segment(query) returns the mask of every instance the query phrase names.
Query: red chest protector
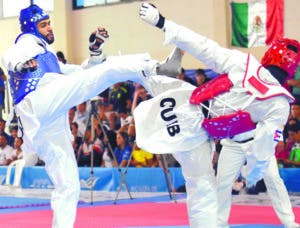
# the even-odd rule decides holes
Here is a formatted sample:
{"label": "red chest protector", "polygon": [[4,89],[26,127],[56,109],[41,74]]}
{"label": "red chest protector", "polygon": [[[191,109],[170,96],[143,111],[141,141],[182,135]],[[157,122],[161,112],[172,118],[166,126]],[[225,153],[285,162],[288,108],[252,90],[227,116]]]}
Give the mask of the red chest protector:
{"label": "red chest protector", "polygon": [[[255,123],[252,121],[249,113],[244,111],[239,110],[236,113],[224,115],[213,118],[205,118],[201,126],[208,132],[210,136],[216,139],[231,138],[236,135],[241,133],[255,129]],[[196,105],[213,98],[220,94],[225,92],[229,92],[233,84],[226,73],[215,78],[194,90],[190,98],[190,103]]]}

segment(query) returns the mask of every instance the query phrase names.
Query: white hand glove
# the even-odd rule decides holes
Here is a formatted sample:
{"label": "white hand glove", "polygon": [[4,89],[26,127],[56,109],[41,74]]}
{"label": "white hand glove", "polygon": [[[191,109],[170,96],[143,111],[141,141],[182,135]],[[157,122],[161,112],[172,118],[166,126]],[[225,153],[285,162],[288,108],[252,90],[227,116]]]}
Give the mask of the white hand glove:
{"label": "white hand glove", "polygon": [[246,182],[247,188],[250,188],[254,186],[258,181],[262,179],[269,165],[269,161],[256,161],[256,163],[253,168],[246,177]]}
{"label": "white hand glove", "polygon": [[101,27],[98,27],[97,30],[92,33],[89,38],[89,47],[90,55],[93,56],[98,56],[102,54],[102,49],[106,41],[108,40],[109,36],[109,35],[106,29]]}
{"label": "white hand glove", "polygon": [[153,25],[161,29],[164,27],[165,18],[161,15],[156,7],[152,4],[146,3],[142,3],[140,7],[140,11],[139,12],[141,19],[150,24],[151,25]]}

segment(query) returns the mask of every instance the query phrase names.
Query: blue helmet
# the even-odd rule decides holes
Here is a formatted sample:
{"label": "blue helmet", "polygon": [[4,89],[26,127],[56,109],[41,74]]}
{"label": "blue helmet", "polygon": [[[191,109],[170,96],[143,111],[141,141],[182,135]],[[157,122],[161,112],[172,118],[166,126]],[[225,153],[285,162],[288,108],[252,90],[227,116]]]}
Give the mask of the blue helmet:
{"label": "blue helmet", "polygon": [[20,13],[19,21],[21,26],[21,31],[24,33],[30,33],[39,37],[45,39],[39,32],[37,28],[37,23],[42,20],[49,19],[49,14],[47,13],[37,5],[33,4],[28,7],[21,10]]}

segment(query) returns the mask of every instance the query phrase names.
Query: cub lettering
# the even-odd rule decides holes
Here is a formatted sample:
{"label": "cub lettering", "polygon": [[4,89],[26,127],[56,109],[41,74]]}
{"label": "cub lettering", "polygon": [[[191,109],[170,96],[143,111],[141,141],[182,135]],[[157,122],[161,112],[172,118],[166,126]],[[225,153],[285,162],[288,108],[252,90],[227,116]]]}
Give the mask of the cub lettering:
{"label": "cub lettering", "polygon": [[161,115],[161,117],[166,123],[167,130],[169,135],[173,137],[174,136],[178,133],[180,132],[180,127],[177,120],[177,116],[175,114],[173,110],[176,105],[176,102],[174,98],[163,98],[160,103],[160,107],[162,108]]}

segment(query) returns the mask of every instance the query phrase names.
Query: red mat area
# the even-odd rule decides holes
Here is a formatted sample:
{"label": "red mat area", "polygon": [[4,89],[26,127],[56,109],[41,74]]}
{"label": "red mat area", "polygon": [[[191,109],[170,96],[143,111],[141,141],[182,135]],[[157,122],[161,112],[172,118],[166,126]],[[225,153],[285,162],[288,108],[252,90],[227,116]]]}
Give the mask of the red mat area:
{"label": "red mat area", "polygon": [[[281,224],[272,207],[270,206],[252,206],[244,205],[246,206],[238,205],[233,205],[229,222],[231,224],[264,224],[277,225]],[[295,214],[296,220],[298,223],[300,220],[300,207],[294,207],[293,210]]]}
{"label": "red mat area", "polygon": [[[75,228],[104,227],[109,228],[109,227],[152,226],[187,226],[188,223],[186,207],[185,203],[177,203],[172,202],[168,203],[146,203],[119,205],[93,206],[79,208],[75,225]],[[49,210],[41,210],[39,211],[23,212],[4,214],[0,214],[1,228],[32,228],[51,227],[52,212]],[[262,206],[243,206],[233,205],[230,221],[231,224],[281,224],[273,211],[272,207]],[[300,208],[294,208],[297,220],[300,221]]]}

